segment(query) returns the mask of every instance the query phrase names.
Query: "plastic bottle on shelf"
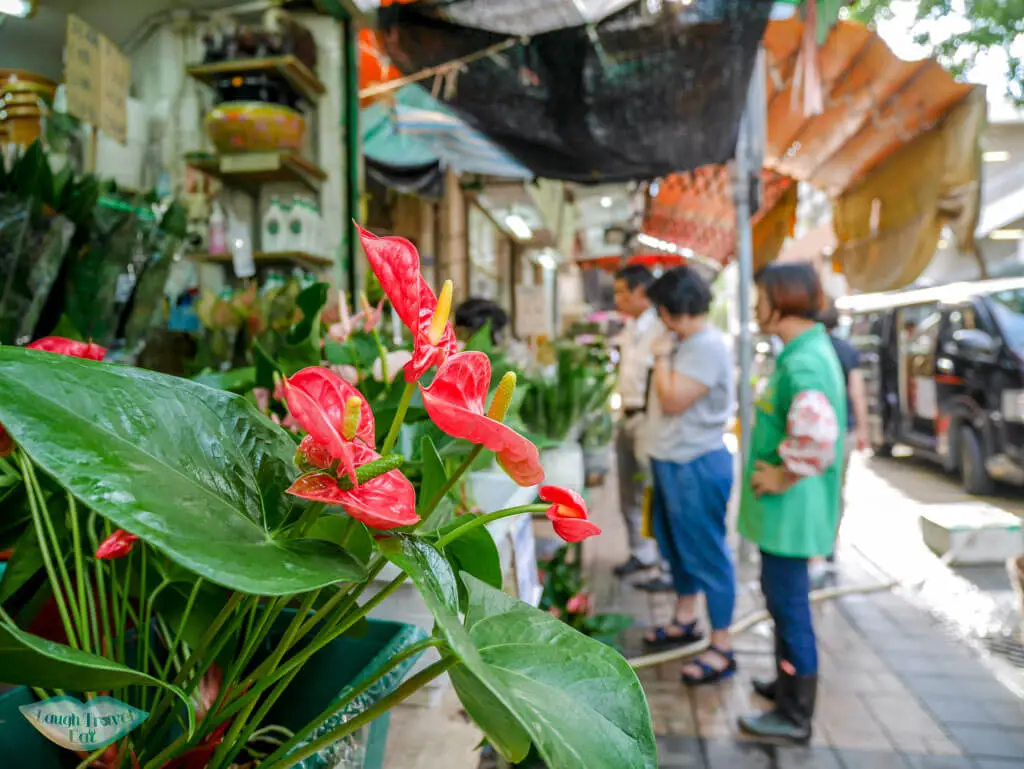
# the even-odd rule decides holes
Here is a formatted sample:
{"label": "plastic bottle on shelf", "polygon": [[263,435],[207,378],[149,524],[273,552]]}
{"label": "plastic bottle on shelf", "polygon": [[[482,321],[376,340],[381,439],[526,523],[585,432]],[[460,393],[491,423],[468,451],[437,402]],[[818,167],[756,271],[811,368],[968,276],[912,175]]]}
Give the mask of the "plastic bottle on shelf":
{"label": "plastic bottle on shelf", "polygon": [[283,251],[282,244],[286,222],[283,207],[279,197],[275,195],[271,199],[270,203],[265,212],[263,218],[262,251],[273,253]]}
{"label": "plastic bottle on shelf", "polygon": [[209,253],[214,256],[226,254],[228,250],[227,245],[227,218],[222,206],[218,200],[214,200],[208,226],[208,245]]}
{"label": "plastic bottle on shelf", "polygon": [[308,201],[307,205],[309,213],[309,226],[307,236],[307,252],[320,257],[323,253],[323,222],[321,213],[315,201]]}
{"label": "plastic bottle on shelf", "polygon": [[297,195],[293,198],[287,218],[286,239],[286,251],[300,252],[305,250],[306,231],[308,227],[308,216],[303,200]]}

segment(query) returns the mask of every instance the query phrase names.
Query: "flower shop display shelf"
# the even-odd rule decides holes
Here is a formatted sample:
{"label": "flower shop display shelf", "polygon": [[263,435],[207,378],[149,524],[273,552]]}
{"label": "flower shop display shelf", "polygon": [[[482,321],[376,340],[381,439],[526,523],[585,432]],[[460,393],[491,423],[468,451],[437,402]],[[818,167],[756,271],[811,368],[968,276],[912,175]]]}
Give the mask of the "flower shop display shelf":
{"label": "flower shop display shelf", "polygon": [[[501,470],[495,469],[469,473],[469,490],[484,514],[504,509],[530,504],[536,500],[537,487],[520,487]],[[524,514],[495,521],[487,527],[497,546],[503,573],[508,581],[512,571],[514,560],[513,536],[518,535],[517,550],[526,552],[532,563],[516,564],[516,572],[524,578],[528,575],[536,576],[536,559],[532,549],[533,535],[530,514]],[[435,620],[416,587],[408,580],[369,615],[373,618],[408,623],[427,633],[432,631]],[[410,700],[414,703],[436,708],[451,682],[446,673],[435,680]],[[388,564],[376,577],[373,584],[368,587],[365,595],[368,600],[402,572],[392,564]],[[415,674],[439,660],[437,652],[432,649],[424,653],[408,673]],[[534,596],[522,597],[536,605]],[[524,529],[530,541],[524,542]]]}
{"label": "flower shop display shelf", "polygon": [[[321,650],[305,665],[269,713],[264,723],[276,725],[295,731],[310,723],[332,702],[336,701],[387,664],[389,660],[410,646],[427,638],[427,632],[418,626],[398,622],[370,620],[359,635],[343,636]],[[74,769],[82,759],[49,741],[30,724],[18,708],[37,702],[29,687],[15,687],[0,695],[0,756],[18,757],[15,766],[36,769]],[[390,713],[386,713],[365,728],[305,759],[296,766],[302,769],[383,769]],[[322,723],[306,741],[312,741],[371,707],[400,684],[415,663],[412,657],[384,676],[338,714]]]}

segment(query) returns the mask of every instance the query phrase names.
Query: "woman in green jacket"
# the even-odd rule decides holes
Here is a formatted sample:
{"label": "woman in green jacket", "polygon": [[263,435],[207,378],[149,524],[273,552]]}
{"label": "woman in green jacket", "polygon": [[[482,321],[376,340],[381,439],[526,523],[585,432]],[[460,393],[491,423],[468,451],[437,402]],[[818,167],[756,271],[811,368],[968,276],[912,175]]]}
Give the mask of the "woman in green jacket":
{"label": "woman in green jacket", "polygon": [[776,370],[757,399],[755,422],[741,500],[739,532],[761,548],[761,582],[767,608],[775,623],[777,679],[770,683],[754,683],[758,693],[775,702],[774,710],[759,716],[739,720],[743,731],[759,737],[805,742],[810,739],[817,687],[818,660],[809,599],[808,559],[831,554],[840,513],[841,471],[846,420],[846,396],[843,372],[827,333],[816,319],[823,307],[823,294],[819,278],[810,264],[781,264],[768,266],[757,276],[758,296],[757,316],[762,332],[778,336],[786,344],[776,363]]}

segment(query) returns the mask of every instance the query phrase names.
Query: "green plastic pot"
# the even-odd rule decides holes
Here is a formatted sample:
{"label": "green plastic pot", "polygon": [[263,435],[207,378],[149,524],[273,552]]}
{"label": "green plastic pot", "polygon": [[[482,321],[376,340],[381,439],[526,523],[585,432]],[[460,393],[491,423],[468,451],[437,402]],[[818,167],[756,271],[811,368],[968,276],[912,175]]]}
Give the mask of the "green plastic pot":
{"label": "green plastic pot", "polygon": [[[311,721],[330,704],[383,666],[391,658],[411,645],[426,638],[427,634],[417,626],[369,619],[359,637],[344,636],[334,641],[311,658],[268,714],[265,724],[279,724],[295,732]],[[35,769],[71,769],[79,762],[73,754],[46,740],[21,714],[19,707],[37,701],[28,687],[17,687],[0,695],[0,756],[18,756],[18,765]],[[308,758],[297,765],[301,769],[383,769],[389,719],[386,713],[364,729]],[[342,712],[320,726],[310,739],[315,739],[370,707],[393,690],[417,661],[413,656],[376,683]],[[346,764],[338,760],[343,756],[349,757]]]}

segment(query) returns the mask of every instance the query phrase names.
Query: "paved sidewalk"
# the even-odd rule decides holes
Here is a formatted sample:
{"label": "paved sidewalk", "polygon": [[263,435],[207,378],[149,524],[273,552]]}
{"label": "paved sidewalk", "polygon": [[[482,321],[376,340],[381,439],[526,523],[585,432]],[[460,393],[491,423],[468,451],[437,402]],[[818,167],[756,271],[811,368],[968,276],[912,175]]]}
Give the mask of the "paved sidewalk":
{"label": "paved sidewalk", "polygon": [[[679,662],[645,669],[640,674],[648,694],[660,747],[660,766],[666,769],[999,769],[1024,768],[1024,703],[974,651],[954,638],[927,613],[897,592],[840,598],[815,607],[821,657],[821,684],[815,736],[808,748],[765,746],[738,735],[736,717],[765,706],[750,690],[750,679],[773,672],[770,624],[763,623],[735,640],[741,672],[730,682],[689,691],[678,682]],[[599,611],[616,611],[634,615],[639,622],[626,639],[628,657],[641,655],[643,628],[671,617],[672,595],[651,596],[611,577],[611,567],[625,558],[625,531],[616,509],[613,478],[603,488],[591,492],[591,511],[606,533],[585,547],[586,569]],[[840,585],[871,585],[880,580],[855,550],[840,551]],[[761,606],[753,565],[742,565],[737,619]],[[873,536],[886,537],[884,528],[875,529]]]}

